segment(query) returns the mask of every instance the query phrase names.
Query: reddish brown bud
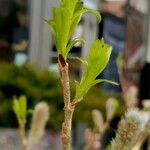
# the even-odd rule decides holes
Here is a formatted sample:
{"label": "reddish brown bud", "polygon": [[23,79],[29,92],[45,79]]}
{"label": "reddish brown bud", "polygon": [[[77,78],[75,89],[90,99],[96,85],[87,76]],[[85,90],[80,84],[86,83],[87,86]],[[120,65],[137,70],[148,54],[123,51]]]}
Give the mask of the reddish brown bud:
{"label": "reddish brown bud", "polygon": [[64,67],[66,66],[66,62],[64,58],[60,53],[59,56],[59,61],[63,68]]}

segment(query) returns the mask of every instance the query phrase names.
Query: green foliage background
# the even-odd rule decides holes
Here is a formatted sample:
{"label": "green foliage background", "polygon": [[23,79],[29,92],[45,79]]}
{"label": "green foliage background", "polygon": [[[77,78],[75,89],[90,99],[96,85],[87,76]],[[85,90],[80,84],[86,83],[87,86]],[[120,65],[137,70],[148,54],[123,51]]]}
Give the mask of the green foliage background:
{"label": "green foliage background", "polygon": [[19,67],[12,64],[0,64],[0,98],[0,126],[9,127],[16,127],[17,125],[17,121],[12,109],[13,96],[19,97],[20,95],[24,95],[27,97],[28,101],[28,108],[34,108],[35,104],[39,101],[43,100],[49,103],[51,111],[51,115],[55,117],[53,118],[55,119],[51,118],[48,124],[48,126],[54,129],[59,127],[57,125],[61,123],[62,117],[63,112],[62,114],[63,101],[60,86],[58,79],[54,73],[47,71],[37,71],[31,68],[32,67],[25,66]]}
{"label": "green foliage background", "polygon": [[[0,64],[0,69],[1,67],[0,74],[0,127],[16,127],[18,126],[16,118],[14,113],[12,109],[13,98],[14,96],[19,97],[20,95],[24,95],[27,97],[28,101],[28,109],[33,108],[37,102],[44,100],[44,101],[49,102],[48,103],[50,107],[50,113],[51,115],[47,125],[48,128],[52,130],[57,131],[61,129],[61,124],[63,120],[63,99],[60,82],[57,75],[51,72],[47,71],[38,71],[28,66],[25,66],[19,67],[12,64],[6,64],[2,63],[4,64]],[[95,87],[93,87],[78,107],[75,112],[73,119],[73,123],[82,122],[92,123],[91,122],[91,111],[96,108],[101,110],[105,116],[105,101],[106,101],[108,97],[109,96],[103,93],[102,93],[99,86]],[[76,89],[72,85],[72,92]],[[119,114],[120,112],[121,108],[118,112]],[[29,126],[29,122],[28,122],[27,126]],[[30,120],[30,114],[29,116],[29,120]],[[74,82],[73,80],[72,83]]]}

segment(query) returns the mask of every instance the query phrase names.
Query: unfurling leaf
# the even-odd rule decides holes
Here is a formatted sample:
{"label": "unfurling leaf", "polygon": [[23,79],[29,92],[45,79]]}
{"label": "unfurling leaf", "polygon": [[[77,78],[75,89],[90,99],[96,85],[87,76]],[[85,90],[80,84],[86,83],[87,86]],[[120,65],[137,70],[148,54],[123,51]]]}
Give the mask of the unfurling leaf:
{"label": "unfurling leaf", "polygon": [[96,79],[98,80],[94,80],[93,85],[93,86],[99,83],[105,82],[116,85],[120,85],[118,83],[110,80],[104,79]]}
{"label": "unfurling leaf", "polygon": [[85,71],[82,76],[80,83],[76,87],[76,91],[75,100],[81,99],[88,91],[92,86],[98,83],[106,81],[107,82],[111,83],[116,84],[115,82],[107,80],[102,79],[96,80],[95,80],[98,75],[103,71],[107,64],[109,60],[111,54],[112,48],[111,46],[105,43],[103,39],[102,40],[98,40],[94,41],[91,47],[88,58],[88,64],[85,68]]}
{"label": "unfurling leaf", "polygon": [[99,23],[101,21],[101,17],[100,13],[96,10],[91,9],[87,8],[83,8],[83,9],[79,11],[75,14],[74,19],[77,17],[78,17],[84,13],[89,12],[90,12],[96,15],[96,16],[98,20]]}
{"label": "unfurling leaf", "polygon": [[51,30],[53,35],[54,35],[55,38],[56,35],[56,31],[55,27],[56,25],[54,21],[55,20],[45,20],[45,21],[48,25]]}
{"label": "unfurling leaf", "polygon": [[72,59],[77,60],[78,60],[85,65],[88,65],[87,61],[83,58],[79,57],[72,57]]}
{"label": "unfurling leaf", "polygon": [[85,41],[83,38],[79,37],[80,38],[76,38],[69,43],[66,49],[66,53],[65,58],[66,58],[69,52],[75,45],[75,44],[80,43],[82,44],[86,42]]}

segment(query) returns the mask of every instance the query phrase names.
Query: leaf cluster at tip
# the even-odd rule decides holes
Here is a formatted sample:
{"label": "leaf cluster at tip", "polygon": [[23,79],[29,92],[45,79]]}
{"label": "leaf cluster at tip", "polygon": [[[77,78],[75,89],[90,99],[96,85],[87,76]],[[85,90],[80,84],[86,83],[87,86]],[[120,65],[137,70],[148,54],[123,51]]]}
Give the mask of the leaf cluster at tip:
{"label": "leaf cluster at tip", "polygon": [[[90,12],[94,13],[97,17],[99,22],[101,21],[101,16],[99,12],[95,10],[86,8],[84,8],[83,3],[81,0],[60,0],[60,6],[58,7],[53,8],[53,19],[49,20],[46,20],[47,23],[52,32],[54,39],[57,51],[59,56],[63,56],[63,57],[65,61],[67,57],[69,52],[76,43],[81,42],[79,43],[84,43],[84,39],[82,37],[78,37],[70,41],[70,38],[74,30],[78,24],[81,19],[81,16],[86,12]],[[88,92],[91,87],[96,84],[102,82],[108,82],[112,84],[118,84],[114,82],[109,80],[101,79],[96,79],[97,76],[103,71],[107,64],[109,60],[111,54],[112,48],[110,45],[105,43],[103,39],[101,40],[97,40],[93,42],[87,61],[85,59],[76,57],[74,59],[80,60],[81,62],[85,64],[85,71],[82,76],[80,82],[76,82],[76,92],[75,96],[74,101],[78,101],[82,99],[84,95]]]}
{"label": "leaf cluster at tip", "polygon": [[26,123],[27,109],[27,100],[25,96],[20,96],[19,99],[17,99],[15,98],[13,102],[13,109],[16,115],[18,122],[21,123],[25,124]]}
{"label": "leaf cluster at tip", "polygon": [[88,91],[91,87],[98,83],[104,82],[108,82],[112,84],[118,84],[114,82],[109,80],[101,79],[96,79],[96,78],[104,69],[108,63],[109,59],[111,54],[112,48],[109,44],[105,43],[103,39],[102,40],[98,40],[94,41],[91,47],[86,65],[85,66],[85,71],[82,76],[80,83],[78,82],[76,82],[76,91],[75,100],[78,100],[83,98],[83,97]]}
{"label": "leaf cluster at tip", "polygon": [[97,16],[99,23],[101,19],[100,13],[97,11],[92,9],[84,8],[83,4],[84,3],[79,0],[61,0],[60,2],[60,6],[58,7],[53,8],[53,19],[49,20],[46,20],[47,23],[52,32],[56,46],[58,53],[59,54],[63,55],[63,56],[66,60],[68,53],[74,45],[78,42],[83,43],[84,41],[81,37],[77,38],[70,42],[69,42],[71,35],[81,19],[82,14],[86,12],[90,12],[94,13]]}

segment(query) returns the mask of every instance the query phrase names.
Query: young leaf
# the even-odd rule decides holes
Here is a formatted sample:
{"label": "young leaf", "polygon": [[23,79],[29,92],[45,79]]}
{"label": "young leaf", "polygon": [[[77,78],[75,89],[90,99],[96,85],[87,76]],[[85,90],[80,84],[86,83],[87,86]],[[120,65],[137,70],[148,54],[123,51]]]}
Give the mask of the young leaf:
{"label": "young leaf", "polygon": [[55,20],[45,20],[45,21],[48,25],[51,30],[54,37],[56,37],[56,28],[55,30],[56,25],[54,21]]}
{"label": "young leaf", "polygon": [[28,114],[32,115],[34,111],[33,109],[29,109],[27,110],[27,114]]}
{"label": "young leaf", "polygon": [[117,85],[120,85],[116,82],[110,80],[104,79],[96,79],[98,80],[94,80],[92,87],[93,86],[96,84],[100,83],[105,82],[119,86]]}
{"label": "young leaf", "polygon": [[86,42],[85,41],[83,38],[79,37],[80,38],[76,38],[69,43],[66,49],[66,51],[65,58],[66,58],[70,50],[73,48],[75,44],[80,43],[82,44]]}
{"label": "young leaf", "polygon": [[72,59],[78,60],[85,65],[88,65],[87,61],[83,58],[79,57],[72,57]]}
{"label": "young leaf", "polygon": [[91,12],[91,13],[95,14],[98,20],[99,23],[101,21],[101,17],[100,13],[96,10],[91,9],[87,8],[83,8],[82,10],[76,12],[75,16],[74,14],[74,20],[77,16],[78,17],[87,12]]}
{"label": "young leaf", "polygon": [[24,96],[20,96],[19,101],[21,112],[20,110],[21,114],[21,118],[24,119],[26,118],[27,110],[27,104],[26,97]]}
{"label": "young leaf", "polygon": [[73,32],[74,30],[81,19],[81,17],[84,13],[89,12],[90,12],[96,15],[96,16],[98,20],[99,23],[101,21],[101,17],[100,13],[96,10],[85,8],[83,8],[83,3],[81,2],[80,1],[76,9],[75,10],[73,18],[72,17],[72,22],[70,30],[70,36],[72,34],[72,30]]}
{"label": "young leaf", "polygon": [[[107,64],[109,60],[111,53],[112,47],[104,42],[103,38],[102,40],[98,40],[94,41],[91,47],[88,58],[88,64],[85,69],[85,71],[82,76],[81,80],[79,84],[76,88],[76,91],[75,100],[77,100],[84,96],[92,86],[96,84],[97,83],[105,81],[101,79],[99,80],[95,80],[98,75],[103,71]],[[114,83],[114,82],[107,80],[107,82],[109,82]]]}
{"label": "young leaf", "polygon": [[15,98],[13,102],[13,109],[16,115],[17,119],[19,123],[25,123],[26,122],[27,108],[27,101],[25,96],[20,96],[20,98],[18,99]]}
{"label": "young leaf", "polygon": [[[75,29],[80,20],[82,15],[86,12],[90,12],[94,13],[97,17],[100,22],[101,18],[101,17],[99,12],[95,10],[89,9],[83,7],[83,2],[82,2],[79,0],[61,0],[60,6],[56,8],[53,9],[53,19],[51,20],[45,21],[47,22],[49,27],[52,31],[52,33],[54,37],[56,46],[58,52],[58,56],[60,53],[66,60],[69,50],[70,52],[71,47],[77,42],[73,41],[70,44],[69,42],[71,35]],[[84,40],[78,40],[81,42]]]}
{"label": "young leaf", "polygon": [[74,13],[78,11],[79,10],[83,9],[83,5],[84,5],[82,1],[80,0],[78,1],[77,2],[75,8]]}
{"label": "young leaf", "polygon": [[18,120],[19,120],[20,108],[19,103],[17,99],[14,99],[13,104],[13,110]]}

